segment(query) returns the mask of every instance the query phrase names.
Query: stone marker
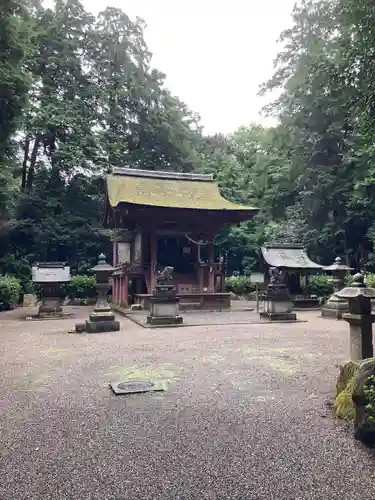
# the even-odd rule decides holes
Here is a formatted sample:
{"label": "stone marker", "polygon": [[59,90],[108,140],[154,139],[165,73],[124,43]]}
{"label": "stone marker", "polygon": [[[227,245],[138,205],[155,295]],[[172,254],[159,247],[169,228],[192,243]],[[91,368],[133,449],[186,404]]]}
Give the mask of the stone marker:
{"label": "stone marker", "polygon": [[23,301],[23,307],[33,307],[37,306],[38,300],[36,295],[34,294],[24,294]]}
{"label": "stone marker", "polygon": [[372,329],[372,325],[375,321],[375,316],[371,311],[371,299],[375,297],[375,289],[366,287],[364,283],[364,278],[362,274],[356,274],[351,285],[336,293],[338,297],[348,300],[349,312],[343,314],[342,318],[350,324],[350,357],[351,361],[358,361],[364,359],[373,357]]}
{"label": "stone marker", "polygon": [[96,273],[96,288],[98,296],[96,304],[93,310],[85,324],[77,324],[75,329],[77,333],[83,333],[83,331],[90,333],[94,333],[114,331],[120,331],[120,322],[115,320],[115,316],[107,300],[107,295],[109,288],[109,277],[115,269],[106,262],[106,257],[104,254],[100,254],[98,264],[91,269]]}
{"label": "stone marker", "polygon": [[332,277],[329,281],[333,286],[333,293],[328,300],[323,306],[321,312],[321,317],[329,318],[342,319],[343,313],[347,313],[349,310],[348,301],[344,298],[337,295],[337,294],[344,286],[345,275],[354,269],[343,264],[341,258],[337,257],[332,265],[324,268],[324,270],[332,272]]}
{"label": "stone marker", "polygon": [[265,293],[264,306],[264,311],[260,313],[260,318],[272,321],[296,321],[296,314],[292,312],[293,303],[286,286],[282,281],[281,270],[271,267],[270,272],[271,279]]}
{"label": "stone marker", "polygon": [[183,319],[179,312],[179,299],[176,294],[176,289],[174,285],[170,283],[172,280],[173,267],[167,266],[157,277],[157,283],[150,299],[150,313],[147,317],[147,323],[151,326],[161,326],[180,325],[183,323]]}

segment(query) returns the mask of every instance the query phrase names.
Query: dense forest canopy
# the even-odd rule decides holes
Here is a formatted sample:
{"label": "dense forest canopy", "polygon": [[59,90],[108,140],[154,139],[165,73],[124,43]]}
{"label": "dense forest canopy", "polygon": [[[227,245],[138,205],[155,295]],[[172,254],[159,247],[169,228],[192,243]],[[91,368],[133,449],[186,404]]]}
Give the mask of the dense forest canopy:
{"label": "dense forest canopy", "polygon": [[114,165],[160,170],[213,172],[226,198],[260,207],[257,219],[219,233],[217,241],[228,254],[230,270],[248,270],[257,266],[259,247],[265,241],[303,242],[313,258],[328,265],[336,255],[342,255],[356,268],[375,268],[375,172],[374,149],[375,113],[375,11],[370,0],[324,0],[299,2],[293,13],[293,27],[280,35],[283,48],[276,61],[274,76],[260,88],[263,94],[279,87],[282,95],[265,110],[280,119],[277,127],[265,128],[255,124],[241,128],[230,135],[203,136],[200,118],[166,88],[164,75],[151,67],[151,54],[144,40],[145,23],[141,19],[131,20],[122,10],[109,7],[97,16],[90,15],[78,0],[56,0],[53,8],[45,8],[39,0],[4,0],[0,15],[0,216],[0,259],[3,272],[36,260],[67,260],[79,271],[92,263],[100,251],[111,252],[110,236],[100,225],[104,173]]}

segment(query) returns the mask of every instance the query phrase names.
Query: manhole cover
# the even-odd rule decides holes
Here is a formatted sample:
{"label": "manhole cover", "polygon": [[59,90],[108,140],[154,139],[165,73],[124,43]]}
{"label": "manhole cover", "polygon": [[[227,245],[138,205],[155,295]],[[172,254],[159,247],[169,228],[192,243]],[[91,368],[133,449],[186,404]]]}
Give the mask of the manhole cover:
{"label": "manhole cover", "polygon": [[141,393],[153,391],[160,391],[164,389],[160,386],[159,386],[152,382],[143,380],[129,380],[131,381],[115,382],[110,384],[110,388],[111,387],[115,394],[128,394]]}

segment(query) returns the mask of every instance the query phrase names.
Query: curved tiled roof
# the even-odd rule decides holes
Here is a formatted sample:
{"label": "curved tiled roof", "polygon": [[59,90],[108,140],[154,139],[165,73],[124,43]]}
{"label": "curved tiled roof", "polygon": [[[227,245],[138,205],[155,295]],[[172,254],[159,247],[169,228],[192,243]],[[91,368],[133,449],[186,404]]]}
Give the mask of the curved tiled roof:
{"label": "curved tiled roof", "polygon": [[279,245],[276,244],[272,245],[266,245],[261,248],[263,257],[267,264],[273,267],[282,267],[292,269],[322,269],[322,266],[310,260],[304,247],[299,245]]}
{"label": "curved tiled roof", "polygon": [[243,205],[236,204],[227,200],[221,196],[218,185],[213,180],[211,175],[195,174],[185,174],[116,168],[107,177],[107,192],[110,205],[114,208],[123,203],[160,207],[204,210],[237,211],[247,211],[250,216],[256,214],[259,209]]}

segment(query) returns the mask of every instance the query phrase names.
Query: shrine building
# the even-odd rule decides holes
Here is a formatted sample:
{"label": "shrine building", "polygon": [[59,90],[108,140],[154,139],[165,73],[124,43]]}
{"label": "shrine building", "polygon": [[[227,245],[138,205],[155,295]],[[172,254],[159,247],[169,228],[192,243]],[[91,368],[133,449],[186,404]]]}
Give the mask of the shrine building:
{"label": "shrine building", "polygon": [[157,273],[167,266],[174,267],[173,278],[181,303],[203,308],[230,307],[229,294],[223,292],[224,280],[224,258],[216,253],[213,242],[215,234],[221,228],[251,219],[259,209],[233,203],[223,198],[212,175],[151,171],[126,168],[114,168],[106,180],[106,196],[103,222],[105,227],[114,230],[113,263],[115,270],[113,276],[112,299],[114,303],[126,308],[131,304],[138,303],[147,309],[149,297],[155,287]]}

